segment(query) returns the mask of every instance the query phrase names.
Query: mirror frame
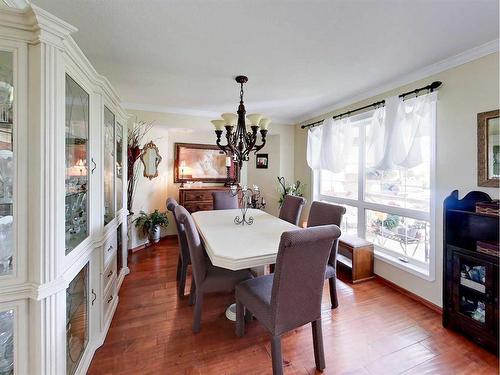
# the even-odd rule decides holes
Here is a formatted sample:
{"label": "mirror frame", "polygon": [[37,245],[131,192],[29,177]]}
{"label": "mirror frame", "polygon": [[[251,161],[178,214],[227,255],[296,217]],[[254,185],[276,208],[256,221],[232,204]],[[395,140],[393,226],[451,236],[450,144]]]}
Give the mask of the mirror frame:
{"label": "mirror frame", "polygon": [[[162,159],[161,155],[160,155],[158,147],[152,142],[154,141],[151,141],[145,145],[144,146],[141,153],[140,158],[144,168],[143,172],[143,176],[150,179],[151,180],[154,178],[158,176],[158,167]],[[144,159],[145,155],[150,149],[154,149],[158,157],[156,160],[155,166],[156,170],[154,175],[152,174],[147,174],[147,170],[145,161]]]}
{"label": "mirror frame", "polygon": [[500,187],[500,178],[489,178],[488,171],[488,122],[490,119],[499,118],[499,109],[477,114],[477,133],[478,151],[477,149],[478,186],[485,187]]}

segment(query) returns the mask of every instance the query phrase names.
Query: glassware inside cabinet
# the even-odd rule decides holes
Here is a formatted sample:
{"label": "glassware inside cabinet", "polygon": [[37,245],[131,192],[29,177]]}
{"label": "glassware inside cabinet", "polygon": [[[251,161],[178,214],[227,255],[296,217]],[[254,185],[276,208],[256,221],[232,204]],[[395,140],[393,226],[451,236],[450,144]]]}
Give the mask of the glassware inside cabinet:
{"label": "glassware inside cabinet", "polygon": [[116,210],[118,211],[123,208],[123,147],[123,126],[117,122],[116,127],[116,188],[116,206],[117,204]]}
{"label": "glassware inside cabinet", "polygon": [[14,310],[9,310],[5,311],[1,311],[0,314],[0,375],[10,375],[14,374],[14,329],[13,331],[14,323]]}
{"label": "glassware inside cabinet", "polygon": [[13,84],[13,56],[12,52],[0,51],[0,276],[12,274],[13,270],[14,256],[13,227],[13,193],[14,189],[15,151],[13,146],[14,142],[14,125],[13,110],[15,95]]}
{"label": "glassware inside cabinet", "polygon": [[115,115],[106,107],[104,107],[104,225],[108,224],[115,216],[115,203],[114,186],[115,164]]}
{"label": "glassware inside cabinet", "polygon": [[71,282],[66,290],[66,337],[67,335],[66,350],[67,374],[72,375],[76,370],[87,345],[88,341],[88,275],[88,263],[76,276]]}
{"label": "glassware inside cabinet", "polygon": [[89,144],[88,140],[89,130],[89,94],[68,75],[66,75],[66,110],[65,133],[66,145],[65,149],[66,161],[66,177],[65,181],[66,185],[65,208],[65,234],[66,254],[68,254],[88,236],[88,202],[87,198],[88,194],[88,167]]}

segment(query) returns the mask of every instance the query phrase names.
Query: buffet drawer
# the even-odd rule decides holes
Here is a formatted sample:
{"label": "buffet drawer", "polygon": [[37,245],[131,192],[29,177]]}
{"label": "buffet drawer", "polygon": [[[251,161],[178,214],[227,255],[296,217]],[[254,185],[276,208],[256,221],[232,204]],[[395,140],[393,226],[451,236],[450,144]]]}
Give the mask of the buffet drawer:
{"label": "buffet drawer", "polygon": [[106,292],[112,283],[117,277],[117,269],[116,256],[117,255],[113,256],[111,261],[105,269],[103,275],[102,275],[104,290]]}
{"label": "buffet drawer", "polygon": [[110,312],[116,298],[117,298],[116,290],[116,275],[111,282],[111,284],[109,290],[103,295],[105,296],[103,302],[103,314],[105,321],[107,321],[109,317]]}
{"label": "buffet drawer", "polygon": [[111,236],[104,244],[103,249],[103,253],[104,267],[107,268],[107,267],[115,254],[116,254],[117,248],[117,239],[116,230]]}
{"label": "buffet drawer", "polygon": [[192,213],[198,211],[202,211],[213,210],[213,203],[202,202],[196,203],[197,202],[193,202],[189,203],[185,203],[184,206],[188,212]]}
{"label": "buffet drawer", "polygon": [[200,201],[212,202],[213,198],[212,197],[212,191],[185,191],[184,194],[184,200],[186,203],[189,202],[202,202]]}

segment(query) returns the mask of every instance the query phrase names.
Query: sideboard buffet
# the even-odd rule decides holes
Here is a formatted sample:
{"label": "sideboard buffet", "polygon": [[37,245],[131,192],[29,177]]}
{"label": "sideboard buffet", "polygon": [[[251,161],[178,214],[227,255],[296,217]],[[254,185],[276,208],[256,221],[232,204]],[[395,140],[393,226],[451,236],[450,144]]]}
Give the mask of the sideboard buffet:
{"label": "sideboard buffet", "polygon": [[106,78],[98,74],[71,37],[76,30],[73,26],[33,5],[21,10],[0,6],[0,334],[0,374],[39,375],[85,374],[96,349],[102,345],[118,302],[118,290],[128,271],[126,257],[127,220],[126,199],[126,147],[128,115],[120,104],[120,99]]}

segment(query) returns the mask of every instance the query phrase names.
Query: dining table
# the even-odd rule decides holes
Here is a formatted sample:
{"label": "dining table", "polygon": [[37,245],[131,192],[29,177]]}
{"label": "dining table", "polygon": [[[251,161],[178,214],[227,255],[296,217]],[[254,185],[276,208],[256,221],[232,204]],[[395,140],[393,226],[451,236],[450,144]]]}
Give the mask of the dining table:
{"label": "dining table", "polygon": [[[253,218],[252,224],[235,224],[235,217],[242,217],[242,209],[234,209],[203,211],[194,212],[192,216],[204,245],[207,255],[213,265],[231,270],[252,269],[258,276],[266,273],[266,265],[275,264],[282,232],[298,229],[295,225],[281,219],[262,210],[249,208],[246,213],[247,218]],[[226,317],[231,320],[235,320],[235,303],[226,308]]]}

